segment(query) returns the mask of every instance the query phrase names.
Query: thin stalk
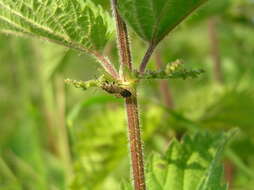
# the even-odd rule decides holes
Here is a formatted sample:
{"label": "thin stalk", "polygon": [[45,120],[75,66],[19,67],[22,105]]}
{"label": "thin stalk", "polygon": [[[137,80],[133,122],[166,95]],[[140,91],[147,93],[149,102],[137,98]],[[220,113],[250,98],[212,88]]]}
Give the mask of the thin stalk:
{"label": "thin stalk", "polygon": [[41,58],[42,56],[38,47],[35,43],[32,43],[33,51],[34,55],[36,56],[37,64],[35,68],[36,70],[36,75],[38,76],[40,83],[39,89],[41,90],[41,101],[43,102],[42,107],[42,108],[46,123],[46,128],[47,136],[46,134],[47,143],[47,147],[49,152],[58,157],[59,155],[58,147],[56,139],[57,138],[55,126],[54,114],[55,112],[53,98],[53,92],[52,87],[49,81],[45,79],[44,73],[42,71],[46,70],[43,66],[46,64],[42,64]]}
{"label": "thin stalk", "polygon": [[219,42],[217,28],[217,22],[216,18],[213,17],[208,20],[208,27],[209,37],[211,45],[211,55],[213,62],[213,71],[215,80],[220,83],[224,83],[223,82],[222,65],[221,60],[219,46]]}
{"label": "thin stalk", "polygon": [[65,119],[66,113],[66,107],[65,86],[61,74],[57,74],[55,78],[55,88],[56,86],[55,94],[56,98],[55,102],[56,106],[56,114],[58,118],[56,122],[57,123],[58,147],[61,158],[64,164],[64,168],[65,168],[67,172],[66,173],[67,178],[70,179],[72,175],[72,168],[71,164],[72,162],[70,146],[68,132],[66,124],[65,125],[66,117]]}
{"label": "thin stalk", "polygon": [[[217,27],[217,21],[216,17],[210,17],[208,21],[208,27],[209,37],[211,45],[211,56],[213,60],[213,68],[214,78],[218,83],[223,84],[224,81],[222,69],[222,65],[220,53],[218,34]],[[224,161],[225,178],[228,184],[228,188],[229,190],[232,189],[233,180],[234,174],[234,165],[228,160]]]}
{"label": "thin stalk", "polygon": [[90,55],[91,54],[99,61],[101,65],[105,70],[105,71],[109,73],[113,78],[118,79],[120,78],[119,75],[116,70],[114,66],[114,64],[113,66],[111,62],[110,64],[110,62],[107,58],[100,54],[96,51],[90,51]]}
{"label": "thin stalk", "polygon": [[227,160],[224,161],[224,162],[225,178],[228,184],[228,190],[231,190],[233,185],[234,175],[234,168],[235,170],[233,163],[231,161]]}
{"label": "thin stalk", "polygon": [[144,57],[143,58],[139,69],[140,73],[144,73],[149,60],[151,57],[155,49],[156,45],[157,44],[151,43],[150,44],[146,52]]}
{"label": "thin stalk", "polygon": [[[159,85],[160,89],[160,93],[162,97],[163,102],[166,108],[172,109],[174,108],[174,104],[172,94],[168,84],[168,80],[160,80]],[[158,70],[162,69],[163,65],[162,64],[161,56],[158,50],[157,52],[156,50],[155,55],[155,59],[156,65]],[[175,131],[175,137],[179,140],[181,140],[183,133],[179,131]],[[167,135],[166,138],[168,139]]]}
{"label": "thin stalk", "polygon": [[[146,190],[144,171],[144,166],[142,146],[141,136],[139,122],[139,118],[137,98],[136,87],[132,87],[132,95],[125,99],[125,105],[127,114],[128,126],[129,145],[130,147],[132,172],[135,190]],[[126,25],[122,19],[117,9],[117,0],[112,0],[112,7],[114,15],[116,22],[118,41],[118,47],[121,60],[121,67],[123,71],[122,75],[124,80],[128,80],[128,72],[132,72],[132,64],[131,60],[130,47],[128,39],[128,33]],[[130,71],[125,72],[126,67]]]}
{"label": "thin stalk", "polygon": [[[168,85],[168,80],[160,80],[159,84],[160,88],[160,90],[163,100],[164,103],[167,108],[173,108],[173,101],[172,97],[171,92]],[[161,57],[158,51],[155,52],[155,57],[156,65],[158,70],[162,69],[163,65],[162,67],[162,62]]]}

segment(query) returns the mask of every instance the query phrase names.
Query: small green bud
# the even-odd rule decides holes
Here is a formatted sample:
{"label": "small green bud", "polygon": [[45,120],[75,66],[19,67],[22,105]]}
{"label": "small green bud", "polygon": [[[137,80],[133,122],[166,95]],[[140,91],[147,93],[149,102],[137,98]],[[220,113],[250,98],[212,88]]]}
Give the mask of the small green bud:
{"label": "small green bud", "polygon": [[98,81],[96,80],[91,80],[84,82],[85,81],[81,81],[75,80],[67,79],[66,78],[65,83],[72,85],[77,88],[83,88],[81,89],[86,90],[91,87],[97,87],[98,85]]}
{"label": "small green bud", "polygon": [[183,61],[182,61],[178,59],[179,60],[177,60],[174,62],[167,64],[166,69],[165,67],[165,72],[168,74],[170,74],[176,71],[181,69],[182,65],[184,64]]}

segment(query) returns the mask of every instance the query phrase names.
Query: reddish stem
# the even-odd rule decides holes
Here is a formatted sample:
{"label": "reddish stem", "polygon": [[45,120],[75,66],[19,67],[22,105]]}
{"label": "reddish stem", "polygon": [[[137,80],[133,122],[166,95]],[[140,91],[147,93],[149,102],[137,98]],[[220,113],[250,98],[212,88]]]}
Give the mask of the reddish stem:
{"label": "reddish stem", "polygon": [[100,54],[96,51],[90,51],[90,55],[91,54],[95,56],[97,60],[99,60],[102,66],[113,78],[118,79],[120,78],[118,73],[115,68],[110,62],[107,58]]}
{"label": "reddish stem", "polygon": [[[133,178],[135,190],[145,190],[146,188],[145,182],[144,167],[143,156],[141,136],[140,132],[139,119],[138,107],[137,102],[136,87],[132,86],[131,87],[132,96],[126,98],[125,101],[127,115],[128,123],[128,132],[130,148]],[[132,70],[132,64],[131,60],[130,47],[128,39],[128,33],[126,25],[118,12],[117,7],[117,0],[112,0],[112,6],[114,14],[114,18],[116,19],[117,34],[118,38],[119,52],[121,59],[121,66],[124,72],[126,68],[131,72]],[[123,76],[124,80],[129,79],[125,76],[129,74],[127,73],[123,72]]]}
{"label": "reddish stem", "polygon": [[151,57],[155,49],[156,45],[156,44],[151,43],[148,48],[145,54],[145,56],[144,56],[139,69],[140,73],[144,73],[149,60]]}
{"label": "reddish stem", "polygon": [[129,141],[130,145],[131,155],[132,169],[134,181],[135,190],[145,190],[146,188],[145,183],[144,166],[142,148],[142,144],[140,131],[139,122],[137,100],[136,95],[133,95],[125,100],[127,112],[128,124]]}
{"label": "reddish stem", "polygon": [[117,0],[112,0],[112,4],[114,17],[116,21],[118,42],[119,48],[119,52],[121,60],[121,65],[128,68],[131,72],[132,68],[131,55],[130,50],[130,46],[128,37],[128,33],[127,28],[125,23],[122,19],[117,9]]}
{"label": "reddish stem", "polygon": [[225,160],[224,162],[225,178],[228,184],[228,190],[231,190],[232,189],[234,174],[234,165],[229,160]]}

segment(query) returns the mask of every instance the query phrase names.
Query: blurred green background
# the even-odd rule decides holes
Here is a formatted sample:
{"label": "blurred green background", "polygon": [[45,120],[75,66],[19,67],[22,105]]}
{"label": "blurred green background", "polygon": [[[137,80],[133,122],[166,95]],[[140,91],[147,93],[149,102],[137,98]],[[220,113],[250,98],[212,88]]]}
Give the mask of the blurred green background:
{"label": "blurred green background", "polygon": [[[127,149],[126,123],[122,100],[111,96],[99,90],[89,90],[85,92],[65,85],[63,79],[68,78],[87,80],[98,77],[101,72],[99,65],[89,56],[50,43],[32,39],[9,36],[1,34],[0,39],[0,190],[7,190],[118,190],[121,181],[129,178],[129,157]],[[173,136],[180,138],[186,132],[190,133],[199,130],[208,129],[212,131],[227,130],[233,127],[239,127],[241,132],[226,150],[224,163],[225,169],[225,177],[232,190],[254,190],[254,184],[254,32],[254,0],[212,0],[175,30],[158,48],[149,65],[150,69],[157,69],[166,64],[179,58],[185,61],[187,67],[205,69],[205,73],[197,79],[187,80],[158,81],[154,82],[147,81],[140,84],[139,93],[140,114],[146,155],[152,152],[164,152]],[[132,48],[133,61],[137,68],[144,54],[147,45],[135,36],[134,32],[130,31]],[[103,52],[118,66],[118,57],[114,36]],[[108,1],[95,0],[100,4],[110,11]]]}

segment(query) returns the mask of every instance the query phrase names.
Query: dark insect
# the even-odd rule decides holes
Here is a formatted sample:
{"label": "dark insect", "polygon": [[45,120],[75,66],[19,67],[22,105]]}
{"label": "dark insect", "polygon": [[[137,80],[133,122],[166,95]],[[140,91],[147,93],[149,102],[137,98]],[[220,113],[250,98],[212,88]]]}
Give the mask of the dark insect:
{"label": "dark insect", "polygon": [[131,92],[125,89],[123,89],[120,93],[122,97],[126,98],[131,96],[132,95]]}
{"label": "dark insect", "polygon": [[104,83],[101,87],[102,89],[111,94],[113,94],[118,97],[121,97],[126,98],[131,96],[132,95],[130,91],[121,87],[118,86],[112,83]]}

